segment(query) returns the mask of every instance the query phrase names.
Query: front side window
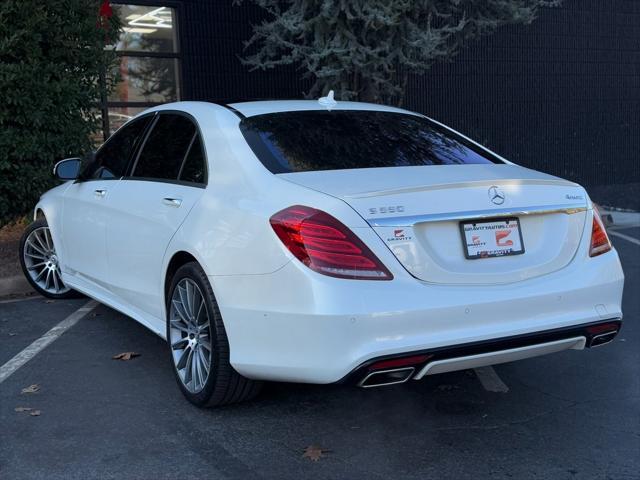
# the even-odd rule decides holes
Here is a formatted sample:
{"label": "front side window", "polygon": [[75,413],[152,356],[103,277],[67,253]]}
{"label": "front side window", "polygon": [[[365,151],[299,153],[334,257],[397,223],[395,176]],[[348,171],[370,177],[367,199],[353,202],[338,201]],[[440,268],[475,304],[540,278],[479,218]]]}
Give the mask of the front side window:
{"label": "front side window", "polygon": [[97,152],[93,160],[84,170],[81,178],[88,179],[117,179],[124,176],[132,154],[141,140],[147,126],[152,119],[152,115],[148,115],[133,121],[119,129]]}
{"label": "front side window", "polygon": [[205,183],[204,158],[202,154],[200,138],[195,124],[187,116],[175,114],[160,114],[145,142],[140,153],[132,174],[134,178],[157,180],[179,180],[194,183]]}
{"label": "front side window", "polygon": [[260,161],[273,173],[284,173],[308,171],[410,166],[481,164],[502,163],[499,159],[460,136],[425,118],[414,115],[391,112],[338,110],[334,111],[300,111],[265,114],[243,119],[240,125],[243,135]]}

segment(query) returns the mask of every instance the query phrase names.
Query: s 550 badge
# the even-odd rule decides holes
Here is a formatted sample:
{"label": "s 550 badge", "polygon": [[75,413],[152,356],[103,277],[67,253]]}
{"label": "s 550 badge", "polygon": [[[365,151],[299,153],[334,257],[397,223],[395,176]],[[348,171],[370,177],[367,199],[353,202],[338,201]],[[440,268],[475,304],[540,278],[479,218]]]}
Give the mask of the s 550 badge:
{"label": "s 550 badge", "polygon": [[385,206],[374,208],[369,208],[369,212],[371,215],[382,214],[397,213],[401,213],[405,211],[405,207],[400,205],[398,206]]}

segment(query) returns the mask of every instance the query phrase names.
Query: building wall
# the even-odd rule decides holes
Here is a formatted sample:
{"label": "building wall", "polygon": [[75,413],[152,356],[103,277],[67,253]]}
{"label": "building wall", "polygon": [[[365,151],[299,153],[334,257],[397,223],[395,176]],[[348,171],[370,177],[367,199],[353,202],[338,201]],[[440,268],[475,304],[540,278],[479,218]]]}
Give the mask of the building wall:
{"label": "building wall", "polygon": [[266,72],[251,72],[240,62],[244,44],[252,35],[252,25],[260,22],[264,15],[263,11],[247,0],[238,6],[234,6],[231,0],[185,0],[179,9],[180,33],[183,55],[183,100],[202,100],[226,103],[236,101],[265,99],[301,98],[308,87],[308,82],[301,81],[299,72],[291,68],[274,70]]}
{"label": "building wall", "polygon": [[565,0],[564,8],[543,10],[538,20],[531,25],[507,27],[494,36],[484,38],[450,63],[433,66],[429,74],[413,82],[408,101],[408,107],[424,112],[464,132],[517,163],[577,181],[588,186],[618,183],[640,182],[640,0]]}
{"label": "building wall", "polygon": [[[564,7],[544,10],[533,25],[508,27],[471,45],[450,62],[434,66],[427,75],[412,79],[405,107],[422,112],[463,132],[517,163],[577,181],[587,186],[640,182],[640,0],[565,0]],[[251,24],[260,21],[263,12],[248,2],[233,7],[230,0],[183,0],[179,5],[183,63],[183,98],[224,102],[248,99],[301,98],[308,85],[294,69],[249,73],[239,60],[244,41],[251,36]]]}

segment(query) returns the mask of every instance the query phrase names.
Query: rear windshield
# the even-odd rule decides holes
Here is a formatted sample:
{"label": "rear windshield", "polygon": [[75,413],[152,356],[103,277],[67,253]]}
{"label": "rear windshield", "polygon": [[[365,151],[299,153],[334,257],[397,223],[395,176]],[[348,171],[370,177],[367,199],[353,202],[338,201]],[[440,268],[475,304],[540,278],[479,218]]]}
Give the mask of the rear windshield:
{"label": "rear windshield", "polygon": [[326,170],[435,165],[483,164],[502,163],[499,159],[461,137],[425,118],[403,113],[372,111],[307,111],[274,113],[255,116],[243,119],[240,127],[248,143],[261,162],[273,173],[284,173]]}

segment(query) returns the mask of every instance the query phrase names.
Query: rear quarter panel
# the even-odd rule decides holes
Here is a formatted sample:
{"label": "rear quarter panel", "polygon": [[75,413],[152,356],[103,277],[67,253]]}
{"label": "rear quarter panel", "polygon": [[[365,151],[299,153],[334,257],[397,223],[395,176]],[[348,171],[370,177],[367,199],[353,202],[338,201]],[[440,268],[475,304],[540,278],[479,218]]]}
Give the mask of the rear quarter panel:
{"label": "rear quarter panel", "polygon": [[239,118],[229,110],[219,107],[201,112],[193,112],[203,133],[209,168],[209,181],[204,195],[193,209],[172,240],[165,256],[165,269],[172,256],[179,251],[187,251],[197,258],[208,276],[226,275],[269,274],[281,268],[293,257],[277,238],[270,225],[269,218],[278,211],[296,204],[306,205],[321,209],[335,216],[351,228],[369,228],[362,218],[344,202],[328,195],[286,181],[268,171],[255,156],[239,130]]}

